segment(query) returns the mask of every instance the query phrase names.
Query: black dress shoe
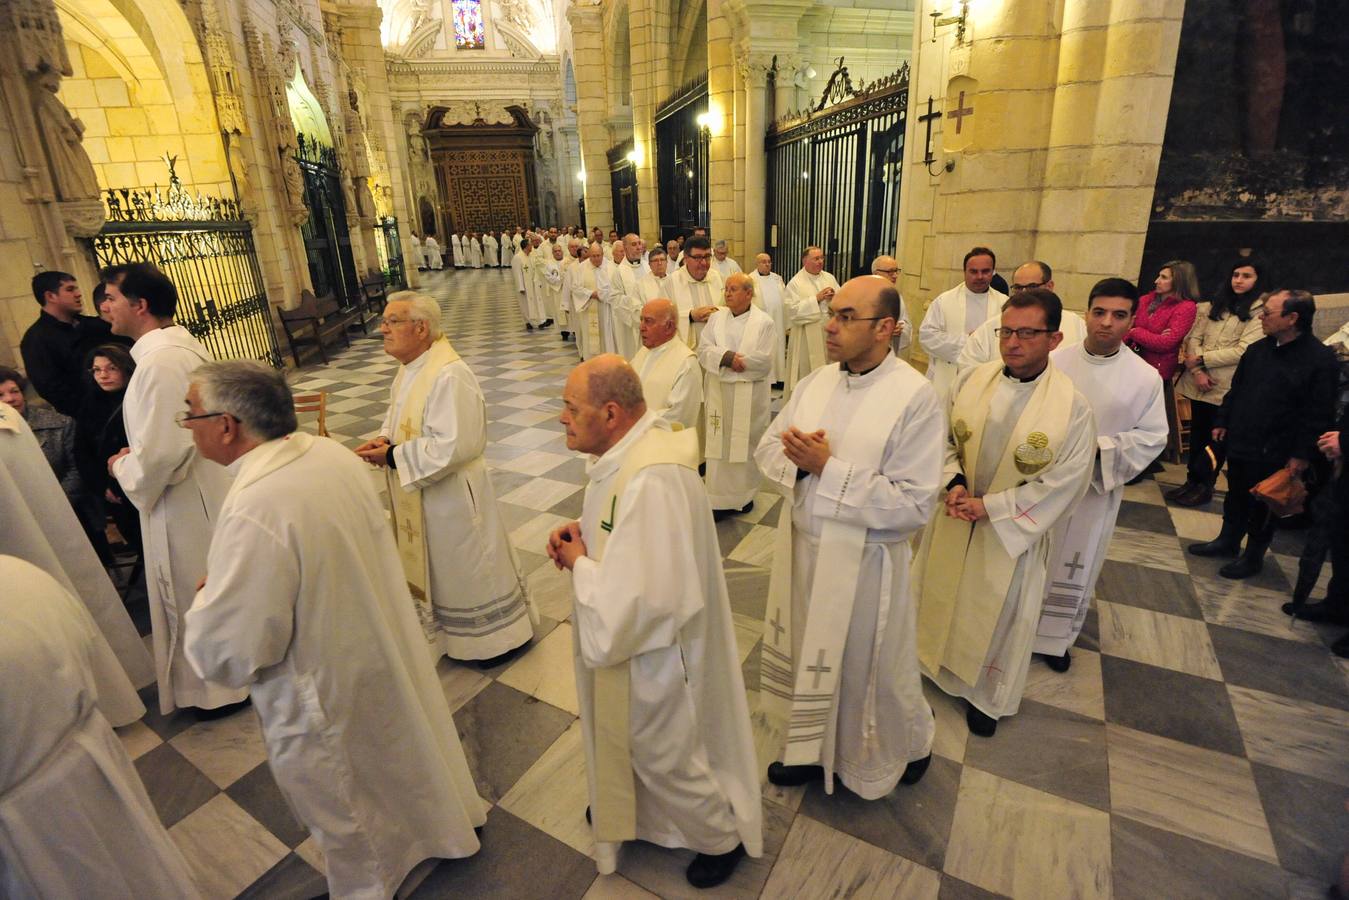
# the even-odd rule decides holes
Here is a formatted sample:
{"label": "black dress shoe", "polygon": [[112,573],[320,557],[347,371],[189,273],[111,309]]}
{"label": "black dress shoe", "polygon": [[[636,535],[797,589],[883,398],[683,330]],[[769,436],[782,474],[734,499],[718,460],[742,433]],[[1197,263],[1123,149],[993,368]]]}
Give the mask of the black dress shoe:
{"label": "black dress shoe", "polygon": [[591,807],[588,805],[585,810],[585,818],[588,824],[592,824],[592,816]]}
{"label": "black dress shoe", "polygon": [[196,707],[191,708],[196,718],[201,721],[210,721],[225,718],[251,705],[251,697],[246,697],[239,702],[208,709]]}
{"label": "black dress shoe", "polygon": [[1345,635],[1332,644],[1330,648],[1332,653],[1338,657],[1343,658],[1349,658],[1349,635]]}
{"label": "black dress shoe", "polygon": [[526,323],[526,327],[527,331],[531,331],[531,333],[534,329],[534,326],[530,323]]}
{"label": "black dress shoe", "polygon": [[1163,492],[1163,498],[1169,501],[1173,501],[1177,498],[1191,491],[1198,486],[1195,482],[1188,480],[1182,484],[1167,490]]}
{"label": "black dress shoe", "polygon": [[997,720],[980,711],[967,701],[967,725],[972,734],[982,737],[992,737],[997,727]]}
{"label": "black dress shoe", "polygon": [[1220,535],[1219,537],[1207,542],[1197,543],[1188,546],[1187,551],[1192,555],[1203,557],[1236,557],[1240,551],[1240,543],[1226,540]]}
{"label": "black dress shoe", "polygon": [[1033,654],[1044,661],[1046,665],[1054,671],[1060,673],[1068,671],[1071,665],[1071,658],[1069,652],[1065,651],[1061,656],[1055,656],[1037,653]]}
{"label": "black dress shoe", "polygon": [[1314,603],[1306,603],[1300,604],[1293,602],[1283,604],[1282,609],[1284,613],[1312,623],[1322,623],[1349,626],[1349,609],[1336,605],[1332,605],[1325,601]]}
{"label": "black dress shoe", "polygon": [[525,647],[529,646],[527,641],[526,643],[491,658],[476,660],[474,662],[479,668],[484,670],[494,668],[509,661],[522,651]]}
{"label": "black dress shoe", "polygon": [[1242,556],[1219,569],[1218,574],[1225,578],[1236,580],[1248,578],[1260,573],[1263,568],[1263,554],[1257,556],[1250,554],[1243,554]]}
{"label": "black dress shoe", "polygon": [[929,752],[929,755],[919,760],[908,763],[903,774],[900,779],[900,784],[911,786],[917,784],[925,774],[930,765],[932,757]]}
{"label": "black dress shoe", "polygon": [[768,768],[767,777],[769,782],[777,786],[790,787],[804,785],[824,778],[823,767],[818,765],[786,765],[781,762],[772,762]]}
{"label": "black dress shoe", "polygon": [[1187,508],[1197,507],[1206,505],[1212,500],[1213,490],[1209,485],[1195,485],[1191,490],[1171,500],[1175,505]]}
{"label": "black dress shoe", "polygon": [[746,854],[742,843],[733,850],[724,854],[714,855],[698,853],[685,872],[689,884],[699,889],[708,889],[722,884],[730,878],[739,862]]}

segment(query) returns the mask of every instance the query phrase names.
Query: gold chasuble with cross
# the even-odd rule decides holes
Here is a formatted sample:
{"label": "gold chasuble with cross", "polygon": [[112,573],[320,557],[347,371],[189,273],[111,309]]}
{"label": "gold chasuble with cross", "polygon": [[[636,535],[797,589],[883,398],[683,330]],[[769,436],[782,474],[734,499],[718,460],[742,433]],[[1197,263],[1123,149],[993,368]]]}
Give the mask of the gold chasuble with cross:
{"label": "gold chasuble with cross", "polygon": [[[918,653],[924,671],[946,691],[945,674],[970,687],[992,680],[994,687],[979,708],[993,717],[1016,709],[1038,618],[1053,525],[1076,506],[1089,483],[1095,452],[1095,430],[1090,409],[1067,376],[1050,365],[1036,378],[1024,383],[1007,375],[1000,359],[969,371],[958,380],[950,417],[945,480],[964,474],[970,494],[983,500],[988,516],[975,523],[947,516],[940,506],[924,533],[915,562],[915,582],[918,586]],[[1009,658],[989,660],[1006,649]]]}

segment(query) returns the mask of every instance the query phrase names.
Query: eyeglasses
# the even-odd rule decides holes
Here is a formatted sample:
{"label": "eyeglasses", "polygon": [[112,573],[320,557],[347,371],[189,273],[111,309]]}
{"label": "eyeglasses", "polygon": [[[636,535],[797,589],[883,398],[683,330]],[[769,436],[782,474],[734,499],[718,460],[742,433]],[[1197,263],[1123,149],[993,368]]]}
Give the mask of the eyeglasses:
{"label": "eyeglasses", "polygon": [[384,326],[393,327],[401,324],[418,321],[420,320],[408,318],[401,318],[385,317],[381,319],[381,324]]}
{"label": "eyeglasses", "polygon": [[710,259],[710,255],[706,254],[695,255],[691,252],[685,255],[685,259],[695,261],[706,260]]}
{"label": "eyeglasses", "polygon": [[899,268],[882,268],[874,270],[874,274],[886,274],[890,275],[897,274],[901,271]]}
{"label": "eyeglasses", "polygon": [[887,316],[863,317],[854,315],[851,311],[846,310],[841,312],[836,313],[830,312],[829,321],[836,321],[843,325],[847,325],[855,322],[872,321],[877,321],[893,317]]}
{"label": "eyeglasses", "polygon": [[1040,329],[1027,327],[1014,329],[1004,327],[1000,327],[994,330],[998,337],[1003,340],[1009,339],[1014,335],[1019,339],[1024,341],[1029,340],[1039,334],[1052,334],[1057,330],[1046,328]]}
{"label": "eyeglasses", "polygon": [[1288,314],[1282,311],[1283,310],[1276,311],[1264,306],[1258,314],[1258,317],[1262,319],[1276,316],[1283,317]]}
{"label": "eyeglasses", "polygon": [[1010,292],[1015,293],[1027,290],[1043,287],[1048,282],[1039,282],[1035,283],[1022,284],[1014,283],[1010,285]]}
{"label": "eyeglasses", "polygon": [[174,420],[177,425],[182,428],[189,428],[188,422],[196,420],[227,415],[229,414],[222,412],[213,412],[193,415],[186,411],[181,411],[174,415]]}

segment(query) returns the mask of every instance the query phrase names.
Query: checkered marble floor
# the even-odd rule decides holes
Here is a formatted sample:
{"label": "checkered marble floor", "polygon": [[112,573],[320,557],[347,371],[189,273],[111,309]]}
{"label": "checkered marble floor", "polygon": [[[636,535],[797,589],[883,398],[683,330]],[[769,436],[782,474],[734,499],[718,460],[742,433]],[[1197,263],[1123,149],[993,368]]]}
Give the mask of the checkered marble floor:
{"label": "checkered marble floor", "polygon": [[[1349,830],[1344,801],[1349,789],[1347,670],[1326,650],[1335,633],[1281,616],[1302,536],[1280,533],[1272,566],[1240,585],[1217,578],[1215,564],[1185,555],[1183,544],[1217,534],[1217,505],[1194,511],[1166,506],[1160,488],[1182,476],[1170,468],[1128,489],[1095,606],[1066,675],[1033,663],[1023,707],[990,740],[969,736],[960,705],[929,689],[938,722],[934,761],[923,782],[869,804],[842,790],[765,788],[765,856],[742,864],[731,883],[707,894],[728,897],[1323,897]],[[480,378],[489,405],[490,464],[499,502],[544,621],[529,652],[492,672],[441,661],[441,680],[482,795],[492,803],[481,852],[471,859],[441,862],[415,892],[415,897],[618,898],[693,896],[682,875],[691,854],[636,844],[625,848],[618,874],[597,879],[592,862],[572,665],[569,582],[539,552],[548,529],[580,514],[585,463],[566,451],[557,418],[562,380],[577,358],[554,330],[527,334],[519,324],[507,271],[431,273],[425,287],[442,301],[449,336]],[[321,855],[289,811],[270,774],[254,712],[246,710],[221,721],[152,715],[120,732],[158,810],[209,897],[308,897],[324,892]],[[775,499],[761,493],[752,512],[718,525],[747,685],[754,696]],[[329,431],[351,445],[378,428],[394,366],[374,338],[358,341],[329,365],[296,372],[295,388],[330,392]],[[758,747],[764,766],[774,755],[765,736]]]}

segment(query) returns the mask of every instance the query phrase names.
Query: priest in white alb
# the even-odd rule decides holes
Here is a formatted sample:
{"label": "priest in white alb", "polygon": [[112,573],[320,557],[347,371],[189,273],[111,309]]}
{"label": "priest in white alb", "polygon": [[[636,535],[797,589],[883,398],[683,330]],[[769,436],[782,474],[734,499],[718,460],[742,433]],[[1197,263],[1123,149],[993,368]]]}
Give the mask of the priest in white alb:
{"label": "priest in white alb", "polygon": [[753,281],[741,272],[728,278],[724,292],[725,306],[710,316],[696,351],[704,373],[704,424],[707,492],[715,515],[719,517],[750,511],[762,478],[753,452],[768,425],[771,398],[769,381],[776,335],[771,317],[752,305]]}
{"label": "priest in white alb", "polygon": [[565,384],[562,419],[569,449],[592,455],[581,518],[551,532],[546,551],[557,567],[572,570],[575,668],[597,867],[603,875],[615,871],[621,842],[635,840],[697,852],[685,875],[696,889],[725,883],[743,856],[762,855],[762,809],[754,745],[718,540],[705,492],[697,474],[698,444],[694,430],[674,431],[646,409],[637,373],[618,356],[606,355],[576,366]]}
{"label": "priest in white alb", "polygon": [[1127,280],[1109,277],[1095,284],[1088,299],[1086,340],[1071,346],[1061,346],[1049,356],[1055,368],[1069,376],[1092,408],[1098,433],[1096,457],[1088,490],[1076,509],[1060,524],[1048,568],[1048,583],[1034,649],[1054,671],[1066,671],[1071,663],[1069,651],[1082,629],[1113,533],[1125,485],[1151,464],[1167,446],[1168,426],[1161,378],[1153,367],[1122,343],[1134,320],[1138,302],[1137,288]]}
{"label": "priest in white alb", "polygon": [[604,283],[605,271],[602,246],[597,242],[590,244],[584,259],[571,269],[569,277],[569,288],[574,318],[574,330],[576,334],[580,356],[584,361],[604,353],[604,346],[600,310],[602,293],[606,290]]}
{"label": "priest in white alb", "polygon": [[[899,302],[901,317],[892,340],[892,348],[897,356],[912,344],[912,322],[908,315],[906,304],[901,293]],[[871,274],[884,278],[899,290],[898,284],[901,268],[894,256],[882,255],[874,259],[871,266]]]}
{"label": "priest in white alb", "polygon": [[480,243],[476,232],[470,232],[464,237],[465,247],[465,251],[469,267],[477,269],[482,268],[483,260],[483,256],[482,247]]}
{"label": "priest in white alb", "polygon": [[622,240],[622,255],[615,262],[611,281],[613,314],[615,329],[615,352],[627,359],[631,359],[641,346],[639,331],[640,310],[643,304],[638,283],[651,271],[643,259],[642,242],[638,235],[629,232]]}
{"label": "priest in white alb", "polygon": [[557,319],[559,312],[553,305],[554,297],[549,289],[545,274],[545,268],[552,259],[552,244],[545,241],[542,235],[536,234],[530,237],[533,248],[526,271],[526,277],[532,279],[537,304],[544,318],[539,327],[544,328],[550,327]]}
{"label": "priest in white alb", "polygon": [[532,242],[523,240],[511,263],[517,294],[518,309],[528,332],[542,326],[547,317],[542,300],[538,295],[533,272],[533,260],[534,248]]}
{"label": "priest in white alb", "polygon": [[684,250],[684,264],[666,280],[667,298],[675,302],[679,316],[678,325],[681,338],[696,348],[702,331],[708,319],[723,302],[724,283],[720,276],[711,266],[711,248],[709,240],[705,236],[695,235],[687,240]]}
{"label": "priest in white alb", "polygon": [[943,458],[944,416],[931,385],[915,369],[893,356],[891,342],[900,313],[898,292],[881,276],[865,276],[847,281],[832,298],[825,333],[830,363],[806,376],[759,443],[755,456],[768,481],[785,497],[775,545],[760,665],[760,702],[781,741],[781,759],[768,767],[768,781],[787,787],[821,780],[831,794],[834,775],[863,800],[884,797],[899,783],[915,784],[928,768],[935,729],[933,713],[923,694],[916,648],[916,620],[909,582],[911,539],[929,519],[935,506]]}
{"label": "priest in white alb", "polygon": [[839,286],[834,276],[824,270],[824,252],[819,246],[808,246],[803,253],[801,268],[787,284],[785,294],[786,317],[789,326],[784,397],[789,398],[799,380],[826,362],[823,339],[822,323],[831,300]]}
{"label": "priest in white alb", "polygon": [[678,336],[676,321],[678,313],[671,300],[660,298],[646,302],[640,313],[642,347],[632,359],[632,366],[638,374],[649,411],[658,418],[674,426],[696,430],[701,416],[703,389],[703,373],[696,354]]}
{"label": "priest in white alb", "polygon": [[722,278],[724,282],[730,275],[743,272],[742,268],[736,260],[728,255],[728,243],[724,240],[718,240],[713,247],[713,261],[712,266]]}
{"label": "priest in white alb", "polygon": [[355,455],[331,439],[297,432],[292,396],[283,374],[253,360],[206,364],[194,374],[188,401],[196,419],[192,435],[203,456],[236,472],[212,542],[206,581],[185,620],[185,647],[193,667],[204,676],[250,693],[260,722],[272,776],[322,855],[331,897],[391,898],[422,861],[471,856],[480,848],[474,828],[485,824],[486,806],[478,795],[408,591],[398,553],[374,485]]}
{"label": "priest in white alb", "polygon": [[483,234],[482,241],[484,264],[486,267],[495,268],[499,266],[499,243],[497,237],[489,230]]}
{"label": "priest in white alb", "polygon": [[438,271],[443,269],[444,263],[441,249],[433,235],[429,234],[425,237],[424,250],[426,265],[430,270]]}
{"label": "priest in white alb", "polygon": [[919,329],[919,343],[928,357],[927,376],[933,383],[943,404],[948,405],[958,370],[958,361],[968,335],[988,320],[999,316],[1007,296],[989,286],[997,263],[993,251],[984,247],[974,247],[963,257],[963,283],[935,297],[928,306]]}
{"label": "priest in white alb", "polygon": [[667,285],[669,260],[665,250],[657,246],[650,251],[647,257],[648,272],[637,282],[637,289],[639,300],[643,305],[651,300],[659,298],[669,299]]}
{"label": "priest in white alb", "polygon": [[0,524],[0,553],[22,559],[44,571],[66,590],[81,601],[120,665],[108,680],[98,682],[100,705],[113,726],[123,726],[141,718],[146,711],[135,690],[155,681],[154,664],[108,574],[102,566],[37,441],[22,415],[6,404],[0,403]]}
{"label": "priest in white alb", "polygon": [[988,738],[995,732],[998,719],[1018,711],[1039,623],[1056,526],[1073,511],[1089,484],[1097,450],[1096,430],[1090,404],[1049,360],[1050,352],[1060,344],[1061,301],[1053,292],[1031,288],[1012,296],[1003,312],[999,335],[1001,359],[962,373],[954,384],[943,471],[944,502],[923,533],[916,560],[914,578],[918,600],[918,651],[923,673],[946,693],[967,701],[966,720],[972,734]]}
{"label": "priest in white alb", "polygon": [[166,715],[177,708],[190,707],[223,715],[248,698],[245,691],[205,681],[188,665],[182,649],[182,620],[206,571],[206,558],[215,519],[230,482],[230,474],[200,457],[193,445],[183,405],[192,371],[212,358],[204,346],[174,320],[179,295],[171,280],[150,263],[134,263],[105,269],[106,301],[113,332],[135,339],[131,352],[137,363],[122,404],[128,444],[108,461],[109,472],[139,511],[160,709]]}
{"label": "priest in white alb", "polygon": [[544,261],[541,270],[544,289],[547,293],[547,307],[556,319],[562,338],[566,339],[570,332],[570,299],[567,294],[565,280],[565,261],[563,242],[559,241],[551,245],[551,257]]}
{"label": "priest in white alb", "polygon": [[531,640],[534,614],[526,596],[525,582],[511,548],[482,453],[486,445],[486,403],[475,376],[441,332],[439,307],[433,298],[407,290],[390,295],[381,327],[385,351],[402,364],[394,378],[389,408],[378,436],[355,449],[370,464],[385,468],[399,554],[425,636],[434,656],[476,661],[486,669]]}
{"label": "priest in white alb", "polygon": [[452,261],[455,268],[462,268],[467,266],[467,256],[465,251],[463,238],[456,232],[450,236],[449,242],[449,246],[452,256]]}
{"label": "priest in white alb", "polygon": [[[969,334],[958,357],[957,365],[959,372],[999,358],[997,331],[1001,324],[999,311]],[[1038,287],[1053,291],[1052,270],[1048,264],[1041,261],[1030,261],[1018,267],[1014,272],[1009,291],[1015,293],[1026,289]],[[1062,346],[1067,347],[1081,342],[1086,334],[1086,324],[1080,314],[1065,309],[1060,327],[1064,336]]]}
{"label": "priest in white alb", "polygon": [[760,253],[755,258],[756,268],[749,274],[754,281],[756,294],[763,309],[774,320],[776,345],[774,350],[773,367],[770,376],[771,382],[775,384],[783,382],[786,365],[786,345],[787,323],[785,304],[785,285],[781,276],[772,270],[772,257],[766,253]]}
{"label": "priest in white alb", "polygon": [[134,701],[135,695],[118,662],[83,605],[50,574],[19,558],[0,556],[0,718],[0,898],[196,898],[200,896],[183,856],[164,828],[132,762],[112,727],[122,698],[109,695],[108,686],[119,678]]}

